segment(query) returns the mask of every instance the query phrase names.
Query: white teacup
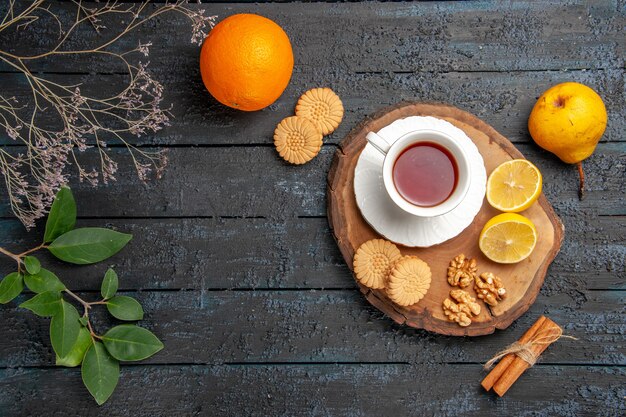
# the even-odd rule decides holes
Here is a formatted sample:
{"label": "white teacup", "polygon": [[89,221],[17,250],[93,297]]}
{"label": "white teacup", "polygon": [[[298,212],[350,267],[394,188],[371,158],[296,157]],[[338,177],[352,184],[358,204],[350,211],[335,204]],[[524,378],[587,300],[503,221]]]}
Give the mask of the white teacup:
{"label": "white teacup", "polygon": [[[404,135],[391,144],[381,136],[373,132],[369,132],[366,137],[369,143],[384,156],[382,167],[383,179],[387,194],[398,207],[413,215],[421,217],[433,217],[445,214],[457,207],[464,199],[470,186],[471,176],[471,170],[468,157],[465,151],[452,136],[437,130],[417,130]],[[433,206],[419,206],[408,201],[398,192],[393,177],[393,171],[396,160],[406,149],[418,143],[433,143],[447,150],[456,162],[457,172],[456,185],[451,195],[440,204]]]}

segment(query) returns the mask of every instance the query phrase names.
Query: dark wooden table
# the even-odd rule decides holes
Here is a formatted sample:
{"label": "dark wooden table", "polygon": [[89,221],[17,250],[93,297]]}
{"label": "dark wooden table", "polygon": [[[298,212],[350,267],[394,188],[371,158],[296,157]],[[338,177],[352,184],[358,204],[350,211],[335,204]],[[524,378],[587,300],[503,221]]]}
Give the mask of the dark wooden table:
{"label": "dark wooden table", "polygon": [[[79,370],[56,368],[48,336],[48,321],[16,307],[16,302],[0,307],[0,416],[178,416],[201,415],[317,416],[444,415],[458,416],[559,415],[622,415],[626,414],[625,281],[626,204],[625,5],[618,0],[549,5],[542,2],[489,3],[205,4],[201,6],[222,18],[241,11],[267,15],[284,27],[293,42],[296,63],[291,83],[281,98],[269,108],[253,114],[234,111],[218,105],[204,90],[198,72],[198,48],[188,43],[187,23],[173,15],[141,28],[128,42],[152,40],[151,69],[166,88],[166,99],[176,117],[170,128],[140,140],[141,146],[169,148],[170,164],[164,179],[143,185],[132,171],[126,153],[118,146],[121,171],[117,183],[95,189],[73,181],[81,225],[107,226],[134,233],[134,241],[111,261],[119,272],[123,291],[141,300],[147,313],[143,323],[161,338],[167,348],[149,360],[123,367],[119,386],[109,402],[99,409],[82,385]],[[566,227],[564,246],[550,268],[537,302],[509,328],[486,337],[468,338],[445,337],[396,325],[368,304],[360,294],[336,247],[326,219],[326,175],[333,155],[343,137],[365,116],[402,100],[429,100],[446,102],[478,115],[507,137],[544,173],[544,190]],[[551,85],[569,80],[588,84],[601,94],[609,111],[609,126],[594,155],[586,161],[587,199],[577,200],[577,172],[531,142],[525,123],[536,98]],[[327,139],[318,158],[301,168],[284,164],[273,148],[272,133],[279,120],[291,114],[298,96],[307,88],[329,85],[342,97],[347,113],[339,129]],[[548,315],[578,340],[559,341],[500,399],[481,390],[482,364],[499,349],[517,339],[542,314]],[[51,75],[112,88],[121,81],[107,61],[73,61],[38,69]],[[45,258],[71,288],[95,299],[106,264],[75,269]],[[42,228],[29,233],[11,216],[4,196],[0,203],[0,247],[26,248],[38,241]],[[24,85],[19,75],[4,71],[0,76],[0,90],[7,91]],[[8,273],[13,264],[1,258],[0,272]]]}

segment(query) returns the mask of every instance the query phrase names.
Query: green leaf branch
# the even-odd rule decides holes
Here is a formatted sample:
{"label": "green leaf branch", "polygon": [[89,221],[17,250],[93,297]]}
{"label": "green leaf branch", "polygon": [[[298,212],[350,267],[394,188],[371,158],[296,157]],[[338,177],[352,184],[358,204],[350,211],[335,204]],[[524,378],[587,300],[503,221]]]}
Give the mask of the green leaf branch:
{"label": "green leaf branch", "polygon": [[[88,302],[66,287],[54,273],[42,267],[41,262],[32,254],[44,249],[62,261],[80,265],[93,264],[107,259],[119,252],[132,239],[131,235],[103,228],[74,228],[76,221],[76,204],[70,189],[64,186],[56,195],[47,220],[43,241],[40,245],[21,253],[14,253],[0,246],[0,252],[17,262],[17,271],[5,276],[0,283],[0,304],[6,304],[20,295],[25,287],[36,294],[19,305],[41,317],[50,317],[50,340],[56,355],[56,366],[75,367],[80,365],[83,383],[99,405],[107,401],[114,391],[119,379],[119,361],[137,361],[146,359],[163,349],[163,344],[151,331],[132,324],[124,324],[113,327],[103,334],[98,334],[93,327],[89,313],[95,306],[104,305],[112,316],[123,321],[135,321],[143,319],[144,312],[140,303],[132,297],[117,294],[119,283],[118,274],[110,267],[105,274],[101,286],[101,299]],[[78,303],[82,309],[82,314],[65,297]]]}

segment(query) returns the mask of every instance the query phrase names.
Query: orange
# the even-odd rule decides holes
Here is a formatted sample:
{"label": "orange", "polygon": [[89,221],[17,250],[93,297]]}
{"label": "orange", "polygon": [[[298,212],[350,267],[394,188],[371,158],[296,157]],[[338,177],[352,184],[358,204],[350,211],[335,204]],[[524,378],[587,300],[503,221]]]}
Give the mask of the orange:
{"label": "orange", "polygon": [[292,73],[294,60],[291,44],[288,37],[281,27],[271,20],[255,14],[236,14],[225,19],[215,26],[204,41],[200,56],[200,70],[204,84],[213,97],[226,106],[245,111],[256,111],[268,106],[278,99],[288,85]]}

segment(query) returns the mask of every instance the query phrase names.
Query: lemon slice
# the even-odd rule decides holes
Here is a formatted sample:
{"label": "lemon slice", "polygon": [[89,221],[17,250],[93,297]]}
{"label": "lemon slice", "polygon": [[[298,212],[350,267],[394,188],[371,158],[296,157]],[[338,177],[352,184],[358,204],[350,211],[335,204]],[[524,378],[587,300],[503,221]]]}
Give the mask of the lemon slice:
{"label": "lemon slice", "polygon": [[542,189],[542,176],[538,168],[530,162],[524,159],[518,159],[505,162],[497,167],[490,175],[487,182],[486,193],[487,199],[491,206],[503,212],[518,212],[528,209],[538,198]]}
{"label": "lemon slice", "polygon": [[532,252],[535,247],[537,240],[537,232],[533,223],[528,219],[521,215],[513,213],[504,213],[494,217],[487,222],[482,231],[479,238],[479,246],[484,255],[493,261],[499,263],[517,263],[528,257]]}

